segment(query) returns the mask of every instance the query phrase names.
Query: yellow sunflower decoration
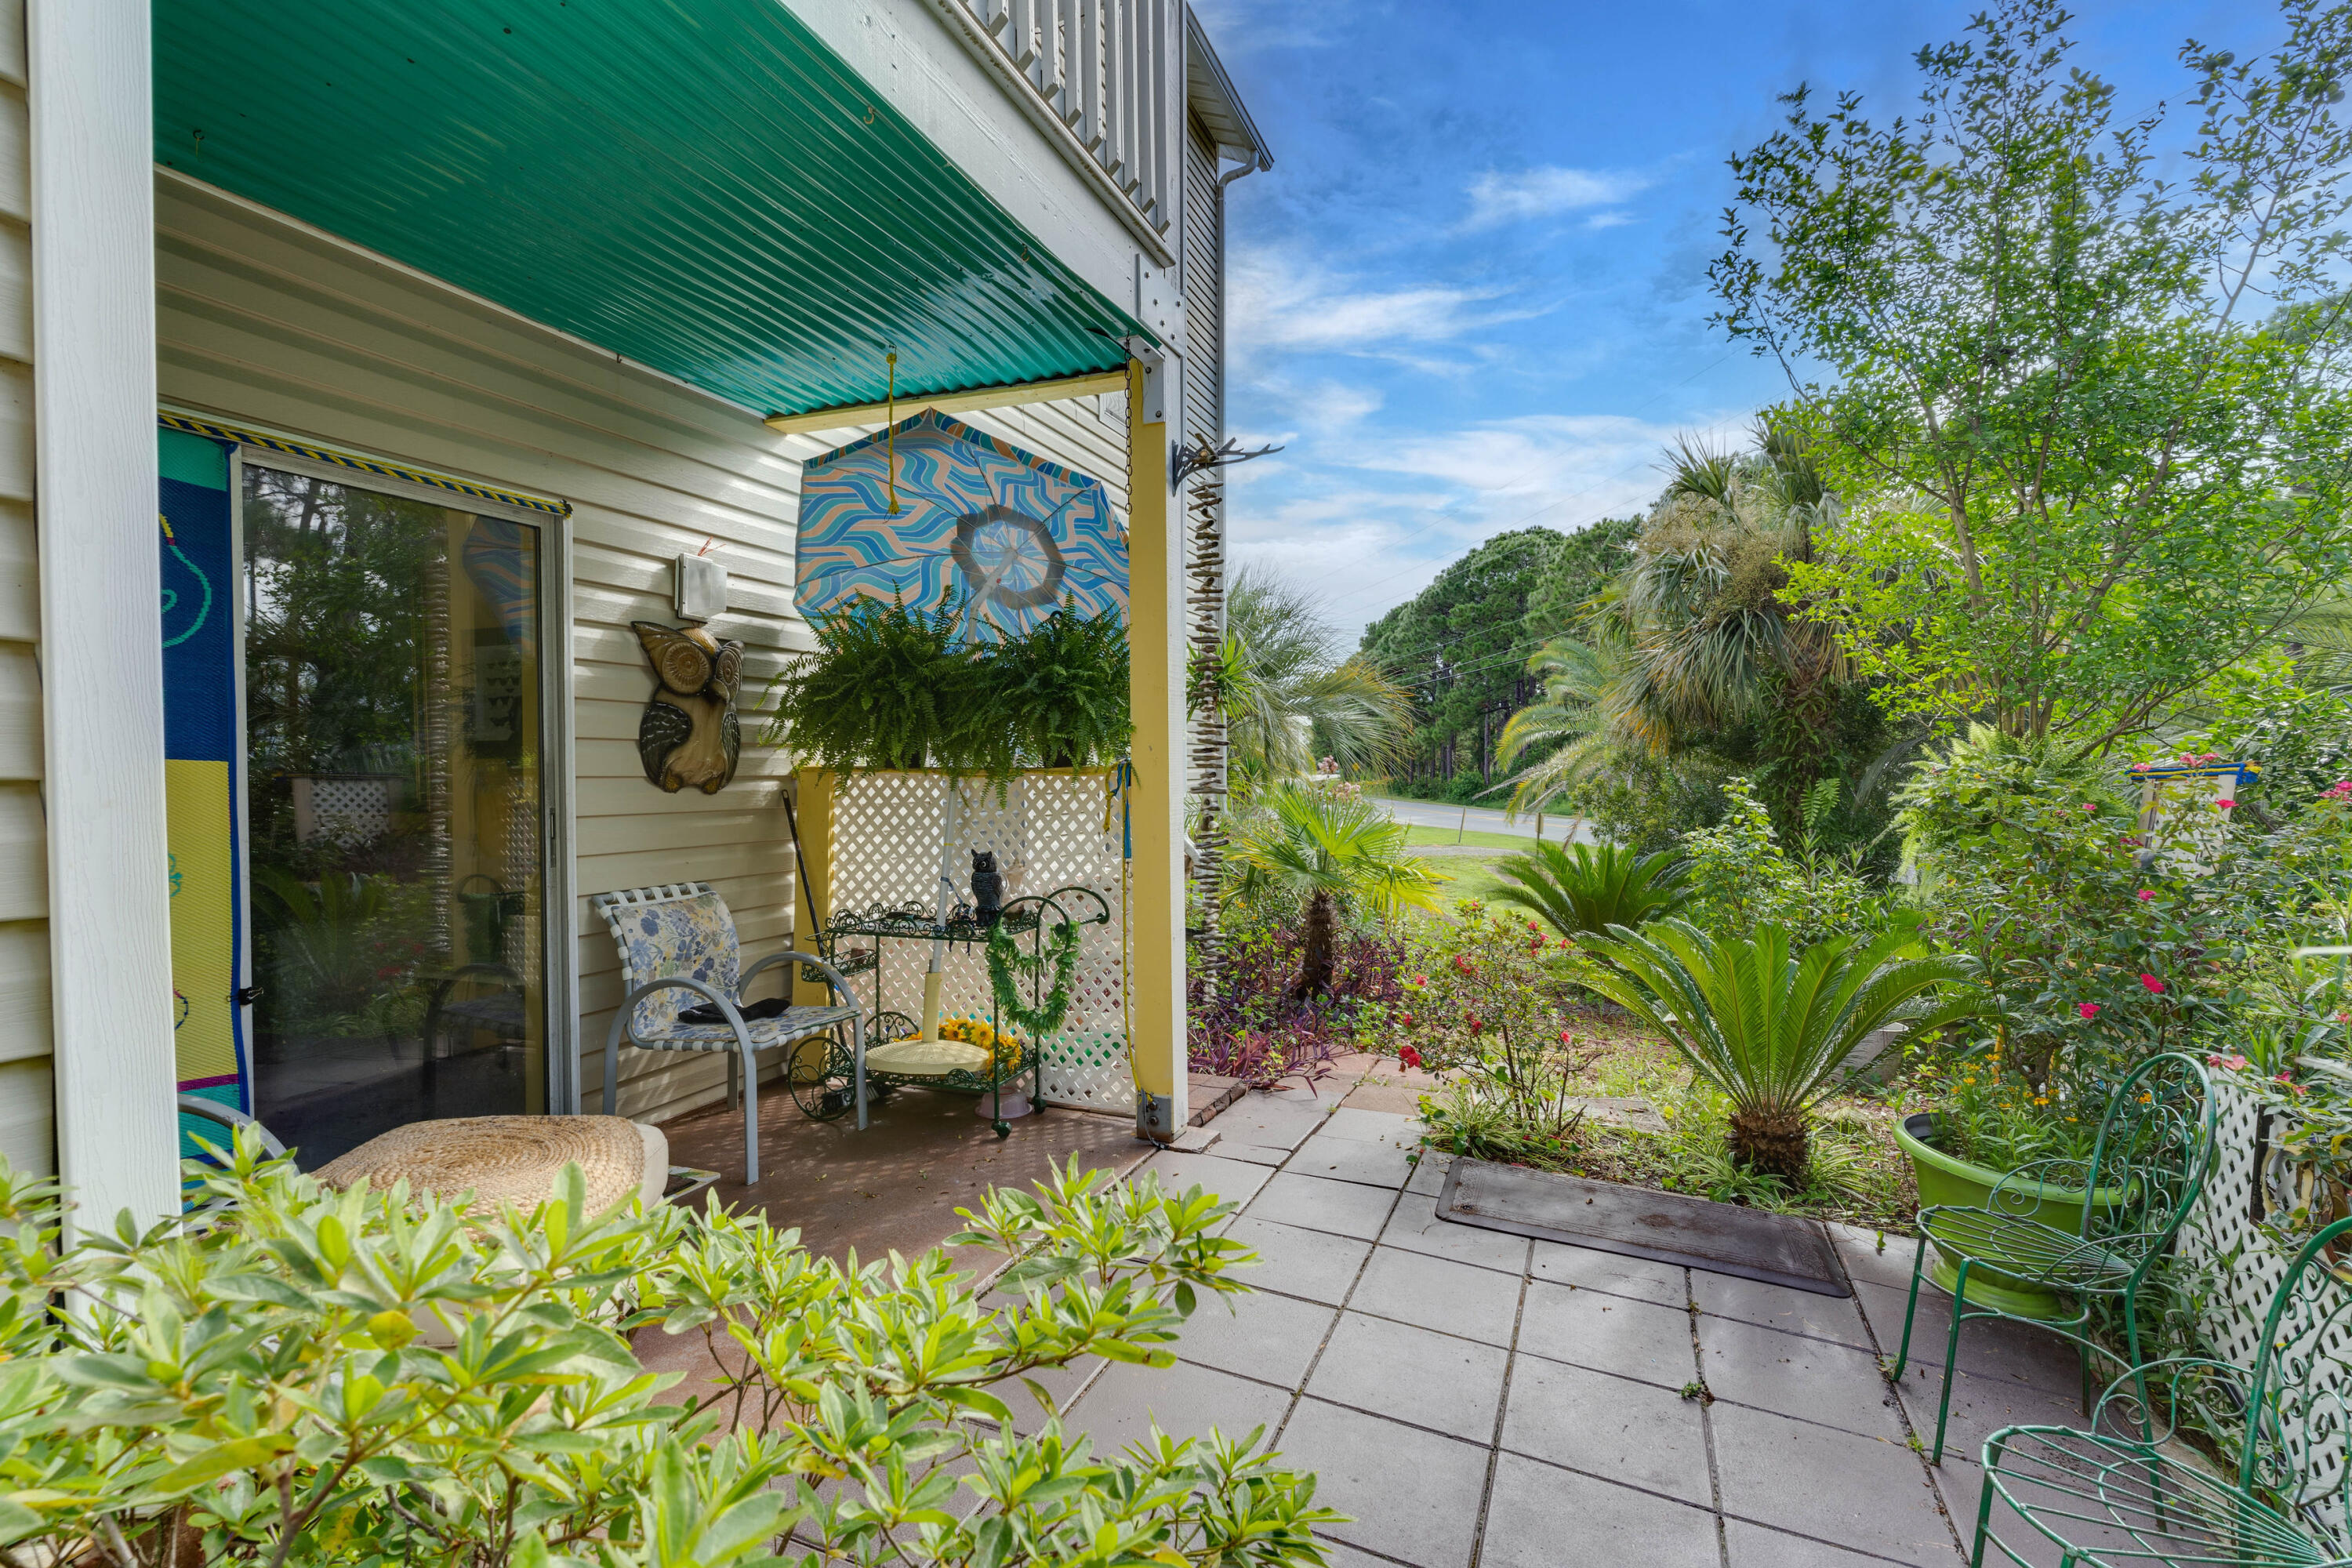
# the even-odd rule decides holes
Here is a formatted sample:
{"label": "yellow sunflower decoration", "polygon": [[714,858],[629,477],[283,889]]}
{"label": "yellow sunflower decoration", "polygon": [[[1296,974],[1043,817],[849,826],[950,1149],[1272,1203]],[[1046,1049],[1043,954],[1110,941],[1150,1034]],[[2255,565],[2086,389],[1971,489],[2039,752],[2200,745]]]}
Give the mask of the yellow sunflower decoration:
{"label": "yellow sunflower decoration", "polygon": [[996,1029],[987,1020],[961,1016],[942,1017],[938,1030],[940,1037],[976,1045],[991,1050],[995,1070],[1002,1073],[1018,1066],[1025,1052],[1025,1043],[1012,1031]]}

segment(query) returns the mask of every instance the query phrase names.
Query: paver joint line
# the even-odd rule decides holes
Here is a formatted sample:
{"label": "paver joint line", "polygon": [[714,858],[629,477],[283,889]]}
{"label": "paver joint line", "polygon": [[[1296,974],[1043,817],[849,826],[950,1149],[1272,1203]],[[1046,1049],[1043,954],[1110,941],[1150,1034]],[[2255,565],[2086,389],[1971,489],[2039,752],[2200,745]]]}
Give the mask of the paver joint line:
{"label": "paver joint line", "polygon": [[[1496,1563],[1527,1562],[1530,1477],[1548,1472],[1595,1491],[1578,1497],[1642,1498],[1632,1516],[1603,1510],[1600,1538],[1620,1539],[1642,1509],[1658,1509],[1656,1527],[1683,1542],[1676,1563],[1704,1560],[1697,1521],[1674,1510],[1692,1509],[1712,1520],[1716,1568],[1740,1568],[1790,1551],[1848,1553],[1855,1562],[1916,1563],[1963,1552],[1958,1510],[1916,1446],[1916,1432],[1904,1401],[1871,1385],[1895,1410],[1895,1429],[1914,1447],[1912,1465],[1870,1456],[1903,1445],[1870,1428],[1832,1423],[1862,1417],[1856,1356],[1884,1363],[1884,1339],[1848,1262],[1847,1248],[1868,1241],[1829,1232],[1834,1271],[1851,1296],[1818,1299],[1814,1308],[1785,1303],[1771,1291],[1707,1292],[1688,1267],[1645,1276],[1633,1258],[1591,1268],[1534,1244],[1518,1252],[1514,1268],[1491,1252],[1434,1247],[1415,1215],[1436,1207],[1434,1196],[1382,1174],[1376,1183],[1331,1179],[1332,1144],[1308,1136],[1258,1173],[1255,1196],[1275,1195],[1268,1208],[1318,1223],[1250,1214],[1267,1240],[1290,1232],[1324,1237],[1292,1282],[1339,1298],[1336,1302],[1269,1285],[1264,1294],[1331,1313],[1295,1384],[1276,1381],[1274,1368],[1237,1373],[1217,1363],[1179,1362],[1234,1381],[1208,1386],[1266,1401],[1276,1444],[1331,1452],[1315,1462],[1353,1490],[1352,1510],[1370,1520],[1331,1538],[1341,1559],[1415,1568],[1478,1568],[1494,1552]],[[1364,1344],[1394,1342],[1387,1356],[1433,1352],[1418,1382],[1342,1376],[1310,1393],[1324,1370],[1362,1358],[1362,1346],[1330,1356],[1349,1328],[1381,1330]],[[1423,1500],[1400,1512],[1381,1478],[1337,1458],[1384,1433],[1419,1459]],[[1790,1511],[1759,1487],[1779,1447],[1795,1445],[1783,1471],[1801,1483],[1808,1464],[1854,1480]],[[1693,1384],[1711,1394],[1669,1426],[1664,1463],[1643,1411],[1654,1401],[1661,1422],[1675,1409],[1674,1340],[1686,1342]],[[1318,1126],[1318,1137],[1344,1129],[1367,1161],[1411,1119],[1352,1107],[1338,1128]],[[1431,1488],[1466,1505],[1474,1484],[1479,1492],[1465,1552],[1460,1513],[1442,1531],[1420,1523]],[[1892,1512],[1884,1520],[1853,1514],[1853,1483],[1874,1476]],[[1710,1356],[1726,1373],[1734,1359],[1749,1371],[1744,1398],[1730,1398],[1710,1385]],[[1941,1525],[1928,1525],[1925,1510],[1896,1503],[1900,1474],[1916,1474]],[[1501,1377],[1490,1424],[1465,1425],[1496,1359]],[[1986,1393],[2012,1398],[2039,1386],[2028,1369]],[[1093,1369],[1063,1405],[1067,1411],[1089,1396],[1113,1367]],[[1444,1391],[1456,1354],[1475,1392],[1463,1399]],[[1465,1279],[1512,1278],[1507,1334],[1500,1281],[1462,1296]],[[1515,1398],[1529,1412],[1547,1412],[1523,1431],[1511,1416]],[[1824,1305],[1832,1300],[1852,1300],[1853,1326]],[[1680,1307],[1679,1333],[1649,1313]],[[1804,1415],[1756,1402],[1757,1394],[1812,1412]],[[1353,1261],[1328,1250],[1345,1243],[1362,1249]],[[1538,1304],[1536,1285],[1549,1284],[1559,1296]],[[1707,1488],[1698,1491],[1696,1462],[1704,1454]],[[1232,1348],[1210,1344],[1205,1352],[1231,1362]],[[1365,1194],[1333,1205],[1338,1188]],[[1755,1517],[1763,1503],[1787,1519]],[[1580,1290],[1587,1306],[1567,1310]],[[1349,1231],[1321,1229],[1335,1219]]]}

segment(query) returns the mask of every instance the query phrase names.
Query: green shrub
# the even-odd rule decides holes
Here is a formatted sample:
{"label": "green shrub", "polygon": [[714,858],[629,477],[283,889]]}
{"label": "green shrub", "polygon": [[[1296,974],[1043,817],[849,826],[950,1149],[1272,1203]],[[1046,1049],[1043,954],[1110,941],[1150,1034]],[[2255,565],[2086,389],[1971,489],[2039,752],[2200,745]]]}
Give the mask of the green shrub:
{"label": "green shrub", "polygon": [[1721,823],[1684,834],[1679,846],[1687,858],[1693,898],[1688,911],[1693,921],[1725,935],[1743,936],[1767,924],[1780,924],[1800,945],[1840,935],[1857,935],[1904,923],[1906,916],[1885,892],[1872,885],[1859,871],[1859,854],[1817,853],[1808,845],[1793,856],[1782,848],[1767,811],[1748,779],[1735,775],[1720,787],[1729,807]]}
{"label": "green shrub", "polygon": [[[1010,1432],[1009,1383],[1090,1356],[1158,1365],[1197,1295],[1241,1289],[1226,1273],[1249,1254],[1215,1232],[1232,1208],[1198,1191],[1165,1195],[1152,1181],[1114,1189],[1073,1166],[1030,1194],[996,1190],[952,1242],[1016,1258],[991,1310],[940,1252],[846,1267],[814,1257],[757,1214],[585,1211],[576,1169],[536,1213],[473,1225],[438,1201],[408,1205],[406,1191],[332,1193],[245,1143],[202,1184],[215,1208],[138,1236],[131,1226],[59,1255],[55,1186],[0,1169],[0,1541],[8,1562],[160,1568],[165,1563],[449,1564],[467,1568],[709,1568],[777,1563],[791,1533],[825,1562],[971,1564],[1179,1562],[1319,1565],[1313,1479],[1282,1472],[1258,1443],[1150,1437],[1120,1456],[1099,1455],[1049,1419],[1034,1436]],[[661,1403],[677,1375],[646,1373],[625,1337],[630,1330],[700,1337],[722,1370],[716,1395]]]}

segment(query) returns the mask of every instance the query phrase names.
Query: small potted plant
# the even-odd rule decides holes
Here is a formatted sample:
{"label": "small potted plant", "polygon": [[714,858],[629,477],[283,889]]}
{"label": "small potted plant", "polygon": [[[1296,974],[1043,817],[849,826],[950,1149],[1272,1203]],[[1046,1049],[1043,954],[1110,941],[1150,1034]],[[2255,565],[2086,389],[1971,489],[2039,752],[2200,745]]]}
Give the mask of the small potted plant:
{"label": "small potted plant", "polygon": [[[1916,1089],[1937,1098],[1939,1109],[1915,1110],[1895,1124],[1894,1139],[1912,1162],[1923,1207],[1939,1205],[1980,1209],[1991,1205],[1995,1186],[2000,1187],[2000,1212],[2071,1234],[2081,1232],[2085,1204],[2095,1199],[2078,1184],[2032,1179],[2028,1168],[2048,1162],[2088,1162],[2104,1107],[2079,1103],[2064,1092],[2050,1093],[2005,1066],[1998,1042],[1981,1053],[1921,1067],[1915,1075]],[[2058,1295],[1997,1269],[1972,1269],[1968,1288],[1969,1301],[2021,1317],[2063,1317],[2068,1306]],[[1957,1282],[1957,1265],[1939,1257],[1931,1277],[1948,1292]],[[2121,1193],[2103,1192],[2095,1201],[2119,1202]],[[1973,1244],[1981,1255],[1986,1245],[1980,1237]]]}

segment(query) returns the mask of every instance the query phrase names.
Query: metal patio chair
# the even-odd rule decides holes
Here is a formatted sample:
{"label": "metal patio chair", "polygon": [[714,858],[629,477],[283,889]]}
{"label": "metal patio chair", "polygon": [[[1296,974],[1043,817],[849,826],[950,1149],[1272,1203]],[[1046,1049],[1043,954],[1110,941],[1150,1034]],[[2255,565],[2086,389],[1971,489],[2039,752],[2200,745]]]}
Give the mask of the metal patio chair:
{"label": "metal patio chair", "polygon": [[[2300,1249],[2272,1301],[2252,1370],[2204,1357],[2153,1360],[2112,1385],[2102,1397],[2088,1430],[2023,1425],[2003,1428],[1988,1438],[1971,1566],[1982,1568],[1988,1543],[2019,1568],[2047,1563],[2054,1543],[2065,1567],[2118,1568],[2149,1563],[2261,1568],[2314,1568],[2352,1561],[2341,1536],[2352,1501],[2352,1468],[2346,1464],[2352,1296],[2334,1252],[2352,1232],[2350,1218],[2327,1226]],[[2187,1451],[2175,1436],[2188,1415],[2221,1448],[2220,1467]],[[2112,1413],[2141,1427],[2139,1437],[2104,1435],[2099,1428]]]}
{"label": "metal patio chair", "polygon": [[[620,1047],[624,1040],[644,1049],[728,1053],[730,1104],[740,1100],[744,1115],[746,1185],[760,1181],[755,1052],[825,1036],[845,1023],[852,1029],[853,1097],[858,1129],[866,1127],[864,1022],[844,976],[822,957],[790,951],[769,954],[743,971],[735,925],[725,903],[707,883],[696,882],[595,894],[590,903],[605,920],[619,950],[627,993],[613,1021],[606,1040],[603,1106],[608,1115],[615,1110]],[[778,1016],[746,1020],[741,1012],[752,981],[764,971],[797,963],[824,978],[838,1004],[834,1005],[789,1005]],[[723,1021],[688,1024],[679,1017],[698,998],[717,1007]]]}
{"label": "metal patio chair", "polygon": [[[1902,1342],[1891,1377],[1898,1383],[1906,1369],[1928,1245],[1957,1265],[1931,1464],[1941,1464],[1961,1323],[1997,1317],[2044,1328],[2077,1345],[2087,1410],[2093,1352],[2134,1370],[2141,1363],[2140,1294],[2205,1185],[2214,1158],[2218,1110],[2204,1067],[2188,1055],[2168,1052],[2152,1058],[2129,1073],[2109,1099],[2090,1158],[2034,1161],[2004,1175],[1981,1207],[1936,1205],[1922,1209]],[[1966,1299],[1970,1273],[1990,1273],[2004,1283],[2061,1293],[2077,1303],[2074,1315],[2053,1320],[2031,1317]],[[2054,1227],[2035,1217],[2048,1187],[2092,1194],[2074,1232]],[[2121,1310],[2128,1358],[2092,1341],[2089,1320],[2101,1302],[2114,1302]]]}

